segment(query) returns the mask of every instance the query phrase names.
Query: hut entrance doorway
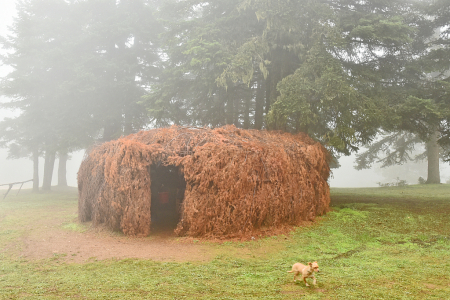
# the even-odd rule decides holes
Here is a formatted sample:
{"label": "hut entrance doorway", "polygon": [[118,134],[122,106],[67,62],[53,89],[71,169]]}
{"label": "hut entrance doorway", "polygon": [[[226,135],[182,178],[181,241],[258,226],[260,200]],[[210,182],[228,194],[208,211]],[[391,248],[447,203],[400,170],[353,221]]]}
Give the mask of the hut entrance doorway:
{"label": "hut entrance doorway", "polygon": [[186,183],[180,169],[172,165],[167,166],[159,165],[153,165],[150,167],[151,187],[151,232],[166,231],[173,231],[176,227],[180,219],[182,211],[182,205],[186,187]]}

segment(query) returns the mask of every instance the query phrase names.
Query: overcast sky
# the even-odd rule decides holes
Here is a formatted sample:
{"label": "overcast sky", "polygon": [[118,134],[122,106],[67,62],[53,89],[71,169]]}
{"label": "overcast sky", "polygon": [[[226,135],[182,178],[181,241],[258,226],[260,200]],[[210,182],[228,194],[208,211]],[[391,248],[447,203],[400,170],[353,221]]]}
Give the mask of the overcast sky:
{"label": "overcast sky", "polygon": [[[340,159],[341,168],[333,170],[333,174],[330,180],[331,187],[371,187],[378,186],[376,182],[393,182],[396,178],[405,179],[411,184],[416,184],[419,176],[426,178],[426,165],[416,166],[412,167],[412,164],[404,168],[390,168],[383,170],[368,170],[358,171],[353,168],[355,156],[345,157]],[[0,148],[0,184],[27,180],[32,178],[32,161],[27,159],[13,160],[6,160],[7,154],[6,150]],[[10,0],[0,0],[0,35],[4,36],[7,32],[7,27],[11,24],[15,11],[14,1]],[[68,169],[67,178],[69,186],[76,186],[76,176],[83,154],[83,150],[72,155],[72,159],[68,163],[67,167]],[[447,181],[450,177],[448,164],[441,164],[441,178],[442,182]],[[14,116],[14,113],[0,109],[0,120],[8,116]],[[0,78],[6,75],[9,69],[0,65]],[[43,170],[43,161],[41,161],[40,166],[41,174]],[[54,184],[56,184],[56,176],[54,176]],[[31,182],[30,185],[25,187],[31,187]],[[40,177],[42,183],[42,175]]]}
{"label": "overcast sky", "polygon": [[14,16],[15,10],[15,6],[14,1],[8,0],[0,0],[0,33],[3,35],[5,32],[7,24],[10,24],[13,14]]}

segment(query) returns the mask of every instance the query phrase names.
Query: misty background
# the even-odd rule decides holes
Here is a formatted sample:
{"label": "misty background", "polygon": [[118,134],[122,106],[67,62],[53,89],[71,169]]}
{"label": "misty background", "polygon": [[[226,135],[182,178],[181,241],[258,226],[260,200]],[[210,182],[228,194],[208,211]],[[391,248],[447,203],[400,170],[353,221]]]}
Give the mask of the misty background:
{"label": "misty background", "polygon": [[[409,184],[417,184],[419,177],[427,178],[427,166],[426,162],[412,163],[383,168],[375,164],[371,170],[354,170],[355,160],[355,154],[347,157],[341,157],[339,161],[341,166],[337,169],[332,169],[332,174],[329,180],[331,187],[376,187],[378,182],[385,183],[395,182],[397,179],[404,180]],[[33,178],[33,165],[31,159],[7,159],[8,154],[6,149],[0,148],[0,184],[4,184],[29,180]],[[5,36],[8,32],[8,26],[12,23],[15,12],[15,3],[10,0],[0,0],[0,35]],[[84,155],[84,151],[78,151],[70,154],[70,160],[67,161],[67,181],[69,186],[77,186],[77,173],[81,162]],[[450,180],[450,171],[449,164],[441,162],[440,166],[441,180],[444,183]],[[7,117],[12,117],[18,114],[17,112],[4,110],[0,110],[0,121]],[[0,77],[5,76],[10,70],[4,66],[0,66]],[[54,168],[53,185],[55,185],[57,180],[57,166]],[[40,167],[40,185],[42,184],[43,174],[43,167]],[[32,188],[32,181],[23,186],[23,188]],[[40,160],[40,166],[44,166],[42,157]],[[0,189],[5,189],[9,187],[3,185]],[[0,98],[2,102],[6,99]],[[55,161],[55,166],[59,163]],[[14,188],[19,188],[17,184]]]}

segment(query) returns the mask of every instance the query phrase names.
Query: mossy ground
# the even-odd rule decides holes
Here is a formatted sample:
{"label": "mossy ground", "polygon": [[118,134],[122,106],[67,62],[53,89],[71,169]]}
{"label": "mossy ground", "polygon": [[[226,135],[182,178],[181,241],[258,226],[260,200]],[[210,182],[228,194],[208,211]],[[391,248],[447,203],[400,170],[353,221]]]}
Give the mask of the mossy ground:
{"label": "mossy ground", "polygon": [[[290,234],[263,238],[252,241],[216,243],[199,240],[198,244],[207,245],[214,255],[208,262],[165,262],[141,259],[122,259],[93,260],[83,263],[66,263],[64,252],[42,260],[33,260],[10,254],[7,250],[0,252],[0,299],[263,299],[448,299],[450,294],[450,185],[421,185],[415,186],[362,189],[332,189],[331,211],[312,226],[300,228]],[[55,193],[34,195],[26,192],[0,200],[0,249],[15,243],[20,249],[20,241],[27,233],[27,227],[30,223],[53,217],[60,217],[61,229],[83,233],[86,229],[83,224],[76,223],[73,213],[77,206],[76,191],[65,191]],[[319,262],[321,272],[317,276],[318,286],[306,288],[303,283],[293,283],[291,274],[287,272],[295,262],[315,261]],[[68,211],[60,216],[51,216],[48,211],[55,206],[61,206]]]}

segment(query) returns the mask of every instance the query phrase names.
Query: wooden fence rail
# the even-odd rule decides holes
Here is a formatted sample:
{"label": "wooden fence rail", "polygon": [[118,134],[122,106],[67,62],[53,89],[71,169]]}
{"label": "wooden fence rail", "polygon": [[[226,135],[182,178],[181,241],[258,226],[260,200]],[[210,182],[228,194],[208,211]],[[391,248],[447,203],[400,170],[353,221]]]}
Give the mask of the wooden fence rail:
{"label": "wooden fence rail", "polygon": [[5,184],[0,184],[0,186],[4,186],[8,185],[9,187],[7,191],[4,195],[3,199],[5,199],[8,194],[14,185],[18,184],[22,184],[21,185],[17,194],[18,195],[24,183],[30,182],[34,180],[32,179],[30,180],[19,182],[17,182]]}

